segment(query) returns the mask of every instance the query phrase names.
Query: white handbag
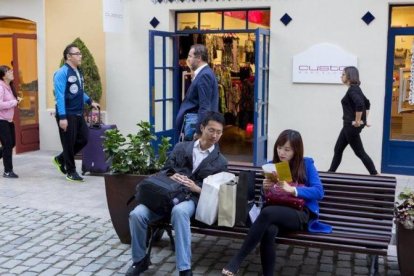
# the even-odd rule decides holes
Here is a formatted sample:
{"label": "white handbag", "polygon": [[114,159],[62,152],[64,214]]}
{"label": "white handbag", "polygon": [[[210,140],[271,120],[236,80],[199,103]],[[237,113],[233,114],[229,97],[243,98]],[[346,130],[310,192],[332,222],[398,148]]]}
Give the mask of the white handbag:
{"label": "white handbag", "polygon": [[230,182],[235,181],[236,177],[234,174],[227,172],[221,172],[216,174],[209,176],[203,180],[203,184],[198,203],[196,210],[195,219],[204,223],[210,225],[214,224],[217,220],[218,215],[219,195],[220,186]]}

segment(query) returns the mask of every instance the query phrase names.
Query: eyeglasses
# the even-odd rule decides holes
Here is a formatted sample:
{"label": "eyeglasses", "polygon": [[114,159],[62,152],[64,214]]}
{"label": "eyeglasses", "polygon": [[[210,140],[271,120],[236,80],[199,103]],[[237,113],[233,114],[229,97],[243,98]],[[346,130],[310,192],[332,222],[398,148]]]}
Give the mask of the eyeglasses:
{"label": "eyeglasses", "polygon": [[82,55],[82,53],[78,52],[74,52],[76,53],[69,53],[69,55],[83,56]]}
{"label": "eyeglasses", "polygon": [[213,128],[207,128],[207,132],[211,135],[214,135],[215,134],[219,136],[222,135],[222,130],[217,130]]}

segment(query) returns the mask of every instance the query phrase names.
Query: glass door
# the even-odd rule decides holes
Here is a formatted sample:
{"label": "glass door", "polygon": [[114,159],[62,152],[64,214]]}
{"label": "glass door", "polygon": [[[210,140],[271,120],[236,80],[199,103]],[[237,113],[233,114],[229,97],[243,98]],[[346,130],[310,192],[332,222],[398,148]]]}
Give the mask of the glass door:
{"label": "glass door", "polygon": [[256,29],[256,42],[255,49],[256,47],[255,68],[256,73],[255,90],[255,101],[254,124],[254,165],[258,166],[267,162],[268,121],[268,104],[269,82],[269,56],[270,34],[269,30],[263,29]]}
{"label": "glass door", "polygon": [[414,175],[414,117],[413,76],[414,66],[413,61],[414,39],[414,28],[398,28],[391,29],[389,35],[388,54],[386,106],[385,110],[384,121],[383,155],[382,162],[382,172]]}
{"label": "glass door", "polygon": [[159,142],[161,136],[172,138],[170,141],[173,145],[178,139],[178,133],[176,130],[175,119],[178,109],[178,102],[174,99],[178,99],[177,88],[178,71],[174,65],[177,64],[175,52],[177,48],[177,43],[173,33],[158,31],[150,31],[149,49],[150,85],[149,89],[150,93],[150,123],[154,126],[156,135]]}
{"label": "glass door", "polygon": [[0,63],[14,68],[14,85],[18,94],[22,99],[16,110],[14,120],[16,128],[16,153],[20,153],[39,149],[39,130],[38,107],[38,87],[37,64],[37,40],[35,34],[25,34],[16,33],[7,35],[0,35],[0,42],[1,48]]}

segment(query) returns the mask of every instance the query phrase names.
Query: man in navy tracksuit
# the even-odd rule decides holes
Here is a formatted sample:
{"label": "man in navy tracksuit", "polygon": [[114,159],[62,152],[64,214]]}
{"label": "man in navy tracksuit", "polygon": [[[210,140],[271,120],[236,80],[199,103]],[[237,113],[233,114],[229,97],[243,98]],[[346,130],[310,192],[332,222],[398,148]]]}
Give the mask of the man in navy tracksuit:
{"label": "man in navy tracksuit", "polygon": [[77,173],[74,158],[75,154],[79,152],[88,142],[88,128],[83,116],[84,102],[95,108],[99,108],[99,104],[92,101],[84,90],[84,80],[82,74],[77,67],[81,65],[82,55],[78,47],[73,44],[69,44],[65,49],[63,53],[65,64],[58,70],[54,73],[54,91],[56,103],[56,119],[58,124],[60,139],[62,144],[63,152],[57,156],[54,157],[53,162],[57,168],[61,173],[66,174],[66,179],[73,181],[83,181],[83,178]]}

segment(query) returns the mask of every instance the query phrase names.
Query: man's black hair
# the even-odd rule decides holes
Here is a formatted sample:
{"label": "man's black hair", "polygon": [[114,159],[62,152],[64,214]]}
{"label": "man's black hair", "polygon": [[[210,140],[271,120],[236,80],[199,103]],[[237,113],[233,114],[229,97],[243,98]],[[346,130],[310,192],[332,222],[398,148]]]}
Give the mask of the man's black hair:
{"label": "man's black hair", "polygon": [[67,56],[70,52],[71,48],[77,47],[75,48],[79,47],[78,46],[72,43],[72,44],[67,45],[64,50],[63,52],[63,56],[65,61],[67,60]]}
{"label": "man's black hair", "polygon": [[214,121],[220,123],[224,128],[225,122],[224,116],[221,113],[217,112],[209,111],[211,112],[207,112],[205,117],[203,119],[201,123],[201,125],[205,126],[207,125],[209,121]]}

